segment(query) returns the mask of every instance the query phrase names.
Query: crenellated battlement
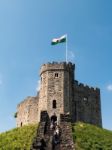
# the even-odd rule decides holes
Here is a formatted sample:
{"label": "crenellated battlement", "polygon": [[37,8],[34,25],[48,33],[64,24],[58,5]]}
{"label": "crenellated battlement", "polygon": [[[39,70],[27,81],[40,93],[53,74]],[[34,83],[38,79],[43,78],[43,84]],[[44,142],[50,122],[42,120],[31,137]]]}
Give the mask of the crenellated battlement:
{"label": "crenellated battlement", "polygon": [[100,89],[96,87],[97,88],[91,87],[89,86],[79,82],[76,80],[75,80],[74,84],[76,88],[77,86],[78,90],[86,90],[90,92],[98,93],[99,94],[100,93]]}
{"label": "crenellated battlement", "polygon": [[53,71],[54,70],[61,70],[72,71],[73,72],[75,68],[75,64],[73,64],[70,62],[66,63],[68,62],[51,62],[53,63],[48,62],[47,64],[43,64],[41,67],[40,72],[40,76],[43,72],[51,70]]}

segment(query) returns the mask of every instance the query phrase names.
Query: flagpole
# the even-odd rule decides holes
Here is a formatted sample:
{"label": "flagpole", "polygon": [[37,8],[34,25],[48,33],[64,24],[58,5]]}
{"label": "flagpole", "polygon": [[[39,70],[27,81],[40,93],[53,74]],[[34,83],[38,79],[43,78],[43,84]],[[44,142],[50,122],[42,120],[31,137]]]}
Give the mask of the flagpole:
{"label": "flagpole", "polygon": [[67,33],[66,35],[66,62],[68,62],[67,55],[68,44],[67,46],[68,39],[67,38]]}

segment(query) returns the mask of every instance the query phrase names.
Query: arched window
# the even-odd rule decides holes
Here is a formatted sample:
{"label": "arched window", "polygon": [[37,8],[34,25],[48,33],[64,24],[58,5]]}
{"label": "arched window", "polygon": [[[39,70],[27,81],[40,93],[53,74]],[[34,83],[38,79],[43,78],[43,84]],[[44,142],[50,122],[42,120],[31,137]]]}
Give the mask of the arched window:
{"label": "arched window", "polygon": [[56,109],[56,100],[53,100],[52,104],[52,108]]}

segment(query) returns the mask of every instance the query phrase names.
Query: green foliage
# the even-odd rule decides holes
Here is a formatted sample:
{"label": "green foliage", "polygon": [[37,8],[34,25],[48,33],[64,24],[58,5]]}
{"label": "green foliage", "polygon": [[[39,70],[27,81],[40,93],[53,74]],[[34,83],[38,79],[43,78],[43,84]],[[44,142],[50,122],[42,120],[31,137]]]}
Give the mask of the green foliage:
{"label": "green foliage", "polygon": [[73,136],[75,144],[76,150],[112,150],[112,131],[111,131],[97,127],[93,125],[82,123],[79,122],[79,123],[74,124],[73,127]]}
{"label": "green foliage", "polygon": [[14,113],[14,118],[17,118],[17,112]]}
{"label": "green foliage", "polygon": [[36,133],[37,129],[37,125],[27,125],[29,126],[24,126],[20,128],[16,128],[14,129],[0,134],[0,150],[30,150],[30,147],[33,139]]}

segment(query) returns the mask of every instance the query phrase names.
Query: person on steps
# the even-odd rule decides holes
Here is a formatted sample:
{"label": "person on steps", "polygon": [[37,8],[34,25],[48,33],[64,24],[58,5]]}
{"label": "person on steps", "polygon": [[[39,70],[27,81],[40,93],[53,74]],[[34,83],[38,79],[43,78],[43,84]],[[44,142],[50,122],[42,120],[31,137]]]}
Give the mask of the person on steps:
{"label": "person on steps", "polygon": [[46,144],[45,140],[44,139],[43,137],[40,141],[41,144],[40,149],[41,150],[45,150]]}
{"label": "person on steps", "polygon": [[54,113],[52,117],[51,118],[51,127],[54,127],[51,129],[55,129],[55,127],[57,124],[57,117],[55,113]]}
{"label": "person on steps", "polygon": [[55,123],[57,121],[57,117],[55,113],[54,113],[52,117],[51,118],[51,122]]}
{"label": "person on steps", "polygon": [[52,141],[52,150],[56,150],[55,149],[60,142],[59,136],[56,132],[53,136]]}

